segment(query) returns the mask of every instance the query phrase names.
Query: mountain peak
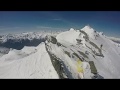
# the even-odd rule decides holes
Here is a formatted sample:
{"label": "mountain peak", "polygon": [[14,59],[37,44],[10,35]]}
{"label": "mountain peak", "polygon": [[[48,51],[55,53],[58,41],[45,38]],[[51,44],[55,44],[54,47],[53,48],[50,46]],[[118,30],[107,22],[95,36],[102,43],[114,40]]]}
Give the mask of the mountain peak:
{"label": "mountain peak", "polygon": [[85,27],[90,29],[91,27],[89,24],[85,26]]}
{"label": "mountain peak", "polygon": [[70,31],[74,31],[74,28],[70,28],[69,32]]}
{"label": "mountain peak", "polygon": [[91,26],[90,28],[90,25],[86,25],[85,27],[80,30],[82,30],[86,32],[94,32],[94,30]]}
{"label": "mountain peak", "polygon": [[88,25],[84,26],[85,27],[81,29],[93,29],[89,24]]}

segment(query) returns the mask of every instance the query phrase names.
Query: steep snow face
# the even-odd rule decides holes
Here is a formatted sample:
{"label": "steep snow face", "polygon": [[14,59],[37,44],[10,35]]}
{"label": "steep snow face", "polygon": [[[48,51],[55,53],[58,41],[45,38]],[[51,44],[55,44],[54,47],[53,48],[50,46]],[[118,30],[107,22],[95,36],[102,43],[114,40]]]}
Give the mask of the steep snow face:
{"label": "steep snow face", "polygon": [[110,40],[106,38],[102,35],[101,35],[96,39],[98,40],[93,40],[94,43],[100,47],[101,43],[102,45],[103,43],[102,52],[104,56],[103,58],[97,57],[96,56],[97,61],[93,61],[96,63],[96,67],[98,68],[99,74],[100,72],[103,77],[104,75],[104,78],[120,78],[119,76],[120,74],[120,69],[119,71],[120,67],[120,64],[119,66],[120,60],[120,48],[115,44],[117,43],[115,43]]}
{"label": "steep snow face", "polygon": [[[52,60],[54,61],[56,59],[57,60],[61,63],[61,68],[63,68],[58,71],[62,73],[62,74],[65,73],[66,77],[72,79],[78,79],[83,78],[81,79],[86,78],[91,78],[91,74],[92,75],[90,71],[90,64],[89,66],[88,62],[81,62],[80,60],[81,56],[79,56],[79,59],[76,55],[76,53],[79,55],[77,52],[76,48],[75,47],[71,47],[66,44],[67,45],[63,44],[68,47],[65,47],[59,46],[50,42],[49,43],[47,42],[48,53],[49,52],[51,53],[51,57],[52,55],[55,59]],[[55,66],[57,66],[56,64]]]}
{"label": "steep snow face", "polygon": [[94,29],[89,26],[86,26],[80,30],[83,30],[89,34],[93,33],[94,31]]}
{"label": "steep snow face", "polygon": [[[42,43],[37,47],[32,47],[31,49],[26,47],[21,50],[23,51],[18,51],[13,50],[8,53],[9,54],[4,57],[0,58],[0,78],[59,78],[52,64],[49,56],[45,48],[45,44],[43,43]],[[6,59],[10,58],[11,56],[12,60],[13,61],[9,60],[6,61]],[[21,52],[22,55],[14,55],[16,54],[20,54],[20,52]],[[29,54],[25,57],[24,56],[25,54]],[[32,53],[31,54],[29,53],[28,52],[28,51]],[[16,57],[17,58],[12,58],[12,57]],[[20,56],[21,58],[17,57]]]}
{"label": "steep snow face", "polygon": [[96,36],[95,30],[89,26],[85,26],[85,27],[81,29],[83,31],[87,33],[90,38],[95,39],[95,34]]}
{"label": "steep snow face", "polygon": [[[81,51],[85,53],[86,52],[88,52],[88,55],[87,55],[89,59],[84,59],[87,61],[92,61],[94,62],[98,72],[102,77],[107,78],[120,78],[120,64],[119,66],[120,60],[120,47],[113,42],[105,36],[104,35],[99,33],[100,32],[94,32],[96,31],[88,26],[86,26],[81,30],[85,32],[77,32],[77,31],[72,29],[69,31],[68,31],[58,34],[56,38],[57,38],[58,42],[59,42],[65,46],[67,47],[65,48],[71,49],[67,52],[72,53],[71,48],[73,51],[74,47],[79,47],[75,49],[78,50],[74,52],[78,53],[76,52],[78,51]],[[82,39],[81,44],[78,44],[75,40],[78,39]],[[101,49],[101,45],[102,43],[103,47]],[[73,47],[69,47],[72,45],[73,45]]]}
{"label": "steep snow face", "polygon": [[58,41],[59,42],[68,42],[72,44],[76,44],[78,42],[76,40],[79,36],[80,32],[75,30],[72,28],[68,31],[66,31],[61,33],[56,36],[56,38]]}

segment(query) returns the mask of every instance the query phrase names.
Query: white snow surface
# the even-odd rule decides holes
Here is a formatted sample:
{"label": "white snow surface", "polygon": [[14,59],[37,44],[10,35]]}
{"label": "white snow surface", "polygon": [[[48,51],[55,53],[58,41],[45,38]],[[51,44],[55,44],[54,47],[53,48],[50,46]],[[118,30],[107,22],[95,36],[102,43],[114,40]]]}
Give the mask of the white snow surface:
{"label": "white snow surface", "polygon": [[[9,53],[4,55],[0,57],[0,78],[59,78],[54,66],[53,65],[51,61],[50,57],[45,47],[45,42],[47,45],[47,49],[48,47],[49,52],[53,54],[63,62],[66,66],[66,70],[69,72],[71,72],[71,76],[75,79],[82,78],[88,78],[90,79],[92,75],[90,68],[89,61],[93,61],[96,67],[98,74],[105,78],[120,78],[120,48],[116,43],[112,41],[100,32],[95,32],[95,30],[89,26],[85,26],[85,27],[81,29],[83,31],[87,33],[89,40],[86,41],[84,37],[82,36],[86,36],[84,34],[79,31],[81,30],[76,30],[72,28],[68,31],[65,31],[60,33],[56,35],[57,42],[61,43],[63,45],[59,46],[48,41],[44,42],[40,44],[36,47],[29,47],[25,46],[24,48],[20,50],[16,50],[14,49],[9,51]],[[80,58],[84,58],[84,62],[83,60],[82,63],[83,73],[79,73],[77,70],[77,63],[78,57],[73,54],[74,53],[76,53]],[[101,51],[104,57],[95,55],[95,53],[93,53],[93,51],[99,54],[99,52],[98,47],[99,49],[101,44],[103,45],[102,50],[103,51]],[[77,44],[79,43],[75,40],[77,39],[82,39],[81,44]],[[66,55],[64,51],[65,51],[69,52],[70,56]],[[93,42],[98,48],[97,48],[89,42]],[[78,51],[82,52],[83,54],[79,53]],[[86,51],[89,54],[85,54]],[[84,54],[87,56],[88,58],[85,57]],[[95,38],[96,34],[98,36]]]}
{"label": "white snow surface", "polygon": [[68,31],[63,32],[59,34],[58,34],[56,38],[57,38],[58,42],[64,41],[68,42],[72,44],[76,44],[77,43],[76,38],[78,38],[79,34],[79,31],[77,31],[72,28]]}
{"label": "white snow surface", "polygon": [[[89,27],[90,26],[86,26],[82,29],[80,30],[82,30],[88,34],[90,41],[94,42],[99,48],[101,44],[103,44],[103,48],[102,52],[104,56],[104,57],[95,56],[96,58],[97,59],[93,58],[92,54],[91,54],[88,56],[90,61],[94,61],[94,62],[99,74],[103,76],[105,78],[120,78],[120,64],[119,66],[120,62],[120,47],[117,46],[116,43],[107,38],[103,35],[98,33],[98,31],[97,34],[99,34],[99,35],[95,40],[94,36],[96,33],[93,31],[95,30]],[[75,44],[76,44],[75,39],[79,37],[80,38],[83,40],[83,38],[79,36],[80,32],[78,32],[72,29],[72,30],[61,33],[56,37],[58,41],[64,44],[66,44],[64,43],[68,44],[68,42]],[[87,50],[85,51],[90,51],[88,52],[92,53],[85,45],[84,47],[84,43],[86,44],[94,50],[96,50],[96,51],[98,50],[87,42],[83,42],[83,47]]]}
{"label": "white snow surface", "polygon": [[[58,76],[53,66],[52,65],[50,58],[45,48],[45,44],[43,43],[42,43],[37,47],[26,48],[26,47],[21,50],[22,51],[17,51],[13,50],[8,53],[9,54],[4,57],[0,58],[0,78],[49,78],[47,79],[52,78],[58,78]],[[34,51],[34,53],[30,54],[25,57],[23,56],[26,54],[28,54],[28,50],[29,52]],[[20,53],[24,55],[17,55],[15,54],[20,54]],[[37,50],[38,51],[33,50],[36,48]],[[12,59],[12,61],[10,60],[8,60],[8,59]],[[24,51],[25,53],[25,54],[23,53]],[[6,59],[6,57],[7,58],[7,62]]]}

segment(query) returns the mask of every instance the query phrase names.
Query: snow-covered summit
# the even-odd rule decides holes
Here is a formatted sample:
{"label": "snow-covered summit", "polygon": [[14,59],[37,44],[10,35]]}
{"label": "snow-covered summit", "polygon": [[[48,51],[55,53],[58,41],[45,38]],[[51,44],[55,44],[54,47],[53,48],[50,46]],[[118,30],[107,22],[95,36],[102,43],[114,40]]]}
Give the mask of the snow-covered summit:
{"label": "snow-covered summit", "polygon": [[74,28],[70,28],[69,32],[70,31],[75,31],[75,29]]}
{"label": "snow-covered summit", "polygon": [[87,32],[94,32],[94,29],[88,25],[84,26],[81,30],[83,30]]}
{"label": "snow-covered summit", "polygon": [[[67,78],[78,79],[83,78],[81,79],[87,78],[91,79],[92,78],[96,78],[100,79],[107,78],[120,78],[120,47],[117,46],[116,43],[105,37],[98,32],[97,32],[92,28],[88,26],[85,26],[85,27],[79,30],[71,29],[67,31],[62,32],[56,35],[53,34],[45,35],[46,41],[41,43],[36,47],[34,46],[25,46],[20,50],[11,49],[8,54],[3,55],[0,59],[0,78]],[[28,35],[28,33],[24,33],[24,35]]]}
{"label": "snow-covered summit", "polygon": [[81,30],[88,34],[88,36],[92,38],[93,39],[95,39],[95,36],[99,34],[93,29],[93,28],[88,25],[83,28]]}
{"label": "snow-covered summit", "polygon": [[77,43],[76,38],[78,38],[80,32],[75,30],[72,28],[68,31],[62,32],[56,36],[56,39],[59,41],[65,41],[70,43],[75,44]]}

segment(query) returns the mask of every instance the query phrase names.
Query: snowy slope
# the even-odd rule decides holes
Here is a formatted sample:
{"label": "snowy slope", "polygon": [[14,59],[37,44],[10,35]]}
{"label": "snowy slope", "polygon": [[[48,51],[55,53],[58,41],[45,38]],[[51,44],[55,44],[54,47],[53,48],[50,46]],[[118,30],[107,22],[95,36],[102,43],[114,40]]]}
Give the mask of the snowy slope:
{"label": "snowy slope", "polygon": [[[62,41],[66,41],[72,44],[76,43],[75,44],[77,43],[76,38],[78,38],[79,33],[78,32],[80,31],[77,31],[72,28],[68,31],[66,31],[61,33],[56,36],[58,37],[56,37],[59,42]],[[72,34],[72,35],[71,36],[71,34]]]}
{"label": "snowy slope", "polygon": [[[8,52],[8,57],[9,55],[12,57],[16,56],[16,58],[12,58],[15,59],[11,61],[7,60],[8,61],[4,60],[2,59],[4,58],[0,58],[0,78],[58,78],[58,76],[55,70],[52,65],[51,61],[47,52],[45,48],[45,44],[43,43],[41,43],[37,48],[36,46],[37,51],[34,51],[34,52],[34,53],[31,54],[25,57],[24,58],[24,54],[23,56],[22,54],[20,59],[16,59],[19,57],[16,55],[15,54],[14,52],[16,51],[12,51],[9,53]],[[33,51],[33,47],[32,46],[32,49],[31,49],[29,48],[26,49],[29,51]],[[27,51],[25,49],[22,49],[22,51]],[[21,52],[16,52],[17,54],[20,53]],[[29,54],[27,53],[29,52],[25,52],[26,55],[26,53]],[[10,54],[11,53],[11,55]]]}
{"label": "snowy slope", "polygon": [[[31,46],[32,47],[24,46],[24,48],[20,50],[16,50],[14,49],[10,50],[8,54],[3,55],[0,59],[0,78],[61,78],[80,79],[89,78],[87,79],[96,78],[100,79],[107,78],[120,78],[120,48],[117,43],[116,43],[111,40],[101,32],[98,32],[89,26],[86,26],[80,30],[76,30],[72,28],[69,31],[65,31],[55,35],[53,34],[45,35],[46,41],[40,44],[37,47]],[[100,46],[103,45],[102,47]]]}
{"label": "snowy slope", "polygon": [[89,26],[85,26],[85,27],[81,29],[83,31],[87,33],[90,38],[94,39],[94,37],[95,33],[93,32],[95,32],[94,29]]}
{"label": "snowy slope", "polygon": [[[60,48],[58,45],[51,43],[47,43],[47,47],[49,52],[56,57],[57,57],[58,61],[59,59],[61,63],[62,61],[63,69],[66,71],[63,73],[68,72],[66,74],[67,78],[71,78],[72,80],[72,78],[76,79],[81,78],[85,78],[83,77],[87,74],[86,73],[90,75],[85,77],[88,78],[90,78],[91,73],[90,72],[90,67],[88,63],[86,62],[81,62],[81,64],[83,68],[84,74],[82,72],[78,72],[78,68],[77,65],[79,60],[80,59],[75,56],[73,57],[69,57],[67,54],[66,55],[64,51],[67,51],[71,53],[71,54],[74,53],[70,50],[69,46],[67,49],[63,47],[60,46]],[[87,67],[89,68],[86,68]]]}
{"label": "snowy slope", "polygon": [[[83,51],[82,48],[84,47],[85,49],[85,51],[87,51],[92,54],[89,54],[88,56],[90,61],[94,61],[94,62],[99,73],[101,75],[105,78],[120,78],[120,64],[119,66],[120,60],[120,48],[116,45],[117,44],[113,42],[105,37],[105,36],[98,32],[95,32],[91,27],[87,26],[86,26],[82,29],[81,30],[85,32],[86,32],[86,33],[88,37],[89,38],[85,40],[83,36],[86,36],[80,33],[81,32],[75,31],[75,30],[71,32],[72,31],[70,31],[64,32],[60,34],[56,37],[58,41],[65,45],[65,43],[68,44],[68,42],[75,44],[76,44],[75,39],[79,39],[78,38],[82,40],[81,43],[82,44],[77,46],[83,46],[80,50]],[[90,42],[92,42],[98,46],[99,48],[101,44],[103,44],[103,48],[102,52],[103,56],[102,55],[100,56],[101,55],[96,56],[93,52],[94,51],[98,53],[99,53],[97,49],[90,44]],[[88,48],[84,45],[87,45],[89,48]],[[94,59],[92,55],[94,55],[95,58]],[[89,47],[90,48],[92,49],[90,51]],[[73,49],[73,48],[74,47],[70,48]],[[69,34],[67,33],[69,32]],[[67,47],[68,49],[68,46]]]}

